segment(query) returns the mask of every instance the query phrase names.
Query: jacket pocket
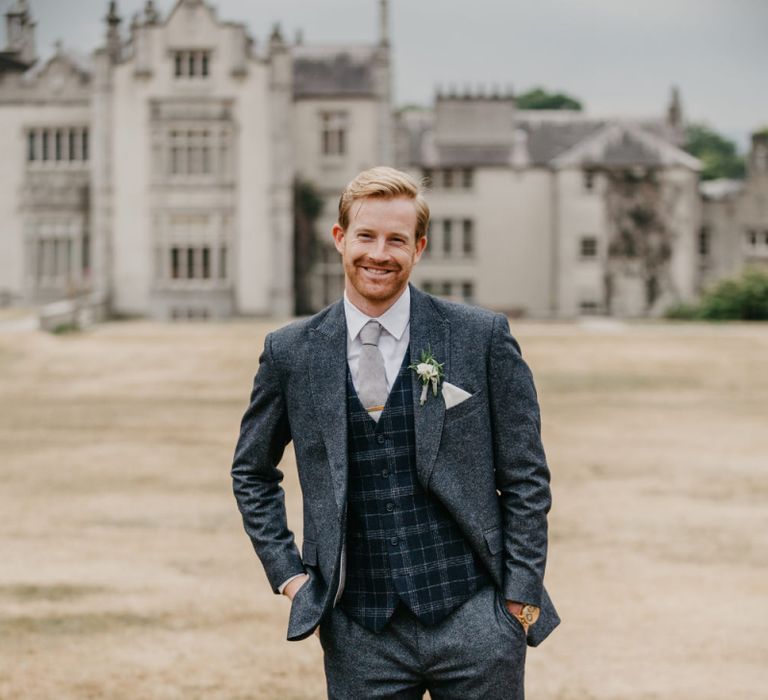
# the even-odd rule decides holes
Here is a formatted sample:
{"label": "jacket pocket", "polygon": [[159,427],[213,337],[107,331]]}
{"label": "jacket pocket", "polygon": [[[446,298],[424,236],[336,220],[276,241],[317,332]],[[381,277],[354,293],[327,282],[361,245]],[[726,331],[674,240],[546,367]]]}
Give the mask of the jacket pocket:
{"label": "jacket pocket", "polygon": [[445,415],[445,425],[461,419],[473,413],[484,405],[486,405],[485,391],[481,389],[468,398],[461,402],[446,410]]}
{"label": "jacket pocket", "polygon": [[302,559],[304,564],[310,566],[317,566],[317,546],[314,541],[304,540],[302,547]]}
{"label": "jacket pocket", "polygon": [[489,550],[493,556],[501,553],[503,546],[501,527],[495,527],[484,531],[484,537]]}

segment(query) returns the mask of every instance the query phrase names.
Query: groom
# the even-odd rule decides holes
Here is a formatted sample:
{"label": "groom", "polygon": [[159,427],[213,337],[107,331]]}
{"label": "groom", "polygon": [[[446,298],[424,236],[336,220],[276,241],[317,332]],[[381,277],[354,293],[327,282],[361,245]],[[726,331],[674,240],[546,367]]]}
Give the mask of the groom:
{"label": "groom", "polygon": [[[547,514],[550,507],[549,474],[540,438],[539,410],[531,375],[502,315],[437,299],[409,286],[410,273],[425,249],[429,210],[418,184],[407,174],[384,166],[361,172],[343,191],[333,235],[345,272],[345,298],[311,318],[285,327],[268,335],[245,416],[231,469],[235,493],[246,529],[274,591],[292,599],[287,639],[299,641],[320,628],[329,698],[421,698],[428,689],[433,699],[522,698],[526,645],[537,646],[560,621],[543,586],[547,547]],[[279,462],[292,439],[303,497],[303,542],[300,554],[287,525]]]}

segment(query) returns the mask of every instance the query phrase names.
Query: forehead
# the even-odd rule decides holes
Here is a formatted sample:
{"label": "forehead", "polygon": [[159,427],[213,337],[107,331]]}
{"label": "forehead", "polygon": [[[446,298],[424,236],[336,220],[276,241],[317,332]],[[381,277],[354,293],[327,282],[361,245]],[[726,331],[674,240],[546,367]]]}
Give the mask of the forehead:
{"label": "forehead", "polygon": [[349,227],[355,229],[362,228],[392,232],[409,233],[415,236],[417,217],[415,202],[409,198],[400,196],[398,197],[366,197],[353,202],[350,211]]}

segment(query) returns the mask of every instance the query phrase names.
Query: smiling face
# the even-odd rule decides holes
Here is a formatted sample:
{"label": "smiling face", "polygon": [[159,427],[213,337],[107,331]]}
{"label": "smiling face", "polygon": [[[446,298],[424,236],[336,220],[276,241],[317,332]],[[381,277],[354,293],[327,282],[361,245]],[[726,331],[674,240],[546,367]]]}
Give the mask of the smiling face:
{"label": "smiling face", "polygon": [[337,223],[333,229],[335,244],[342,257],[345,274],[345,290],[350,301],[359,309],[370,316],[377,317],[386,311],[399,297],[406,287],[414,264],[418,262],[427,242],[425,237],[416,239],[416,210],[413,199],[403,196],[391,197],[366,197],[353,202],[349,224],[345,230]]}

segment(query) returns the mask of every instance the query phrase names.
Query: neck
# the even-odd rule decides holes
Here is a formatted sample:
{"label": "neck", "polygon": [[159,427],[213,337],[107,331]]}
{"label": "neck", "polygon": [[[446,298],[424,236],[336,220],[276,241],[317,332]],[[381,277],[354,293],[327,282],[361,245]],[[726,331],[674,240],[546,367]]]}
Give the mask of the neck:
{"label": "neck", "polygon": [[394,299],[388,299],[378,303],[374,300],[369,300],[357,293],[355,289],[349,284],[345,284],[345,290],[348,301],[364,314],[372,318],[376,318],[382,315],[394,305],[401,297],[407,287],[407,283],[400,291]]}

